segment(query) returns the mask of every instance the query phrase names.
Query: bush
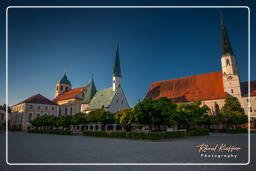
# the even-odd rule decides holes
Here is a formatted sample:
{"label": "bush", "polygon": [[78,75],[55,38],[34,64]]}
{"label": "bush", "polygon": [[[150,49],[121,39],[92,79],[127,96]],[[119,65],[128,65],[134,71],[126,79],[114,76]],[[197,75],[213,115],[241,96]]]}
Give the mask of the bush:
{"label": "bush", "polygon": [[85,136],[105,137],[118,138],[140,139],[147,140],[156,140],[173,138],[190,136],[201,135],[208,135],[208,130],[206,129],[200,130],[202,129],[198,130],[197,130],[188,134],[186,131],[167,132],[152,132],[148,133],[140,132],[131,132],[113,131],[84,131],[83,134]]}
{"label": "bush", "polygon": [[226,133],[247,133],[248,131],[248,129],[246,128],[228,128],[223,131]]}
{"label": "bush", "polygon": [[29,133],[37,133],[48,134],[52,134],[67,135],[72,135],[71,131],[67,130],[57,130],[59,129],[53,130],[41,130],[36,129],[32,130],[28,130]]}
{"label": "bush", "polygon": [[187,135],[190,136],[196,136],[209,135],[209,130],[204,128],[198,128],[196,129],[187,131]]}

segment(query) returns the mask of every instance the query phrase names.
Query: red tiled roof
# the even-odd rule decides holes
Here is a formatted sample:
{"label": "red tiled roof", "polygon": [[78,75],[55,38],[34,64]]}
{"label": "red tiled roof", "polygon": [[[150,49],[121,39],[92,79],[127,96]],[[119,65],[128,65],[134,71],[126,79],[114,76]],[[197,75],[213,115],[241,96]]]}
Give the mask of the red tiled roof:
{"label": "red tiled roof", "polygon": [[195,100],[203,100],[222,99],[226,97],[226,93],[224,91],[223,85],[222,72],[211,72],[213,73],[209,73],[192,76],[181,78],[163,81],[156,82],[152,83],[152,84],[145,98],[149,97],[154,98],[167,97],[175,102],[187,102]]}
{"label": "red tiled roof", "polygon": [[[248,96],[248,82],[241,82],[241,86],[242,96]],[[256,80],[252,81],[250,81],[250,96],[256,96]]]}
{"label": "red tiled roof", "polygon": [[40,94],[35,94],[37,95],[34,95],[28,98],[17,104],[16,105],[23,103],[30,103],[41,104],[56,105],[57,105],[57,104],[45,97]]}
{"label": "red tiled roof", "polygon": [[85,87],[86,89],[88,86],[84,86],[84,87],[76,88],[63,93],[55,98],[53,101],[57,101],[70,99],[77,98],[76,96],[83,92]]}

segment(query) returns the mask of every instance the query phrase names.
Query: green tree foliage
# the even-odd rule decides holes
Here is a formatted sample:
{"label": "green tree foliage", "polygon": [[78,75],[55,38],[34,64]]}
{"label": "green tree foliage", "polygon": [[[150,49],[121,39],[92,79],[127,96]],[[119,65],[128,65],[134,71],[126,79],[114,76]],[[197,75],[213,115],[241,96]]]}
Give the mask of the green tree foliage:
{"label": "green tree foliage", "polygon": [[73,115],[71,120],[71,124],[76,125],[82,124],[86,124],[87,123],[87,119],[86,114],[80,113],[76,113],[78,114]]}
{"label": "green tree foliage", "polygon": [[[6,106],[7,108],[6,104],[2,104],[4,105],[0,105],[0,110],[2,110],[6,111]],[[11,109],[8,105],[8,113],[11,113]]]}
{"label": "green tree foliage", "polygon": [[225,99],[225,103],[222,109],[221,110],[221,114],[223,118],[223,122],[229,125],[234,125],[236,128],[239,124],[240,125],[247,122],[248,121],[247,114],[246,116],[243,108],[242,108],[240,103],[238,99],[235,97],[229,96]]}
{"label": "green tree foliage", "polygon": [[135,106],[134,110],[134,114],[135,122],[141,124],[149,125],[151,127],[155,127],[159,129],[160,129],[161,126],[168,126],[173,125],[176,123],[173,118],[174,118],[177,106],[167,98],[165,97],[161,97],[163,98],[156,99],[154,100],[150,98],[146,98],[144,101],[140,102]]}
{"label": "green tree foliage", "polygon": [[198,124],[202,124],[211,121],[209,117],[208,116],[208,112],[210,109],[205,105],[202,106],[200,101],[194,101],[190,104],[186,104],[182,103],[178,104],[177,108],[177,112],[175,117],[174,118],[178,123],[180,125],[184,124],[187,130],[188,128],[189,130],[190,125],[194,124],[197,126]]}
{"label": "green tree foliage", "polygon": [[95,123],[110,124],[114,123],[114,115],[110,112],[103,110],[94,110],[96,111],[92,111],[88,114],[87,119],[89,123]]}
{"label": "green tree foliage", "polygon": [[129,108],[131,109],[126,109],[118,111],[114,116],[114,118],[116,122],[117,123],[122,125],[126,130],[126,131],[130,131],[131,129],[131,124],[134,123],[135,118],[134,117],[134,113],[133,108]]}

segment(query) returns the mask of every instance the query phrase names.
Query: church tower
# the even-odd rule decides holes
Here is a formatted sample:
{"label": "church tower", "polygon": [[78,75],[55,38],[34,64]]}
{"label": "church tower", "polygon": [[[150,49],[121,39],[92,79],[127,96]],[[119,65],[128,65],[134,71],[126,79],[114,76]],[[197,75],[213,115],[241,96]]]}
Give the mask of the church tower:
{"label": "church tower", "polygon": [[69,81],[67,77],[66,72],[65,72],[62,78],[58,81],[57,81],[56,85],[55,94],[55,98],[61,94],[67,91],[71,90],[72,86],[70,81]]}
{"label": "church tower", "polygon": [[222,55],[221,59],[222,69],[223,78],[224,92],[228,93],[230,95],[237,97],[241,97],[240,79],[239,76],[236,58],[232,50],[232,49],[228,36],[227,32],[226,27],[222,18],[221,16],[221,29],[222,49]]}
{"label": "church tower", "polygon": [[114,68],[112,80],[112,85],[113,91],[116,91],[119,86],[120,86],[121,82],[121,76],[122,78],[121,73],[120,65],[119,52],[119,45],[118,43],[117,47],[115,59]]}

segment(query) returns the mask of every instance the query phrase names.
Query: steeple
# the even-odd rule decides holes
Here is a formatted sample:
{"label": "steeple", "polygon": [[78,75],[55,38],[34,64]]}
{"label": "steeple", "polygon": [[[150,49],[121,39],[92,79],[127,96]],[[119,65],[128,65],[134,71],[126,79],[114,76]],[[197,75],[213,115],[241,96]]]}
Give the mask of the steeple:
{"label": "steeple", "polygon": [[235,55],[234,54],[232,50],[230,42],[228,36],[226,27],[223,20],[222,15],[221,18],[221,30],[222,48],[221,61],[223,77],[223,82],[224,92],[225,92],[232,96],[239,97],[237,98],[241,97],[240,79],[239,77],[238,68]]}
{"label": "steeple", "polygon": [[112,80],[112,85],[113,91],[116,91],[119,87],[121,83],[121,79],[122,75],[121,77],[120,61],[119,56],[120,58],[119,53],[119,44],[118,42],[117,47],[115,58],[114,68]]}
{"label": "steeple", "polygon": [[97,91],[95,85],[93,78],[93,75],[90,81],[89,81],[87,90],[84,98],[83,103],[87,104],[90,103],[91,99],[93,98]]}
{"label": "steeple", "polygon": [[228,36],[227,30],[225,25],[224,22],[222,15],[222,13],[220,13],[221,17],[221,31],[222,47],[222,56],[234,56],[234,54],[232,50],[232,49]]}
{"label": "steeple", "polygon": [[116,51],[115,60],[114,67],[113,76],[119,77],[123,77],[121,75],[120,60],[119,57],[120,59],[119,54],[119,44],[118,42]]}
{"label": "steeple", "polygon": [[58,83],[62,83],[71,85],[71,83],[68,79],[66,73],[66,71],[63,76],[58,82]]}
{"label": "steeple", "polygon": [[70,81],[69,81],[67,77],[66,72],[65,72],[63,76],[60,80],[57,81],[55,91],[55,97],[56,97],[65,92],[71,90],[72,86]]}

